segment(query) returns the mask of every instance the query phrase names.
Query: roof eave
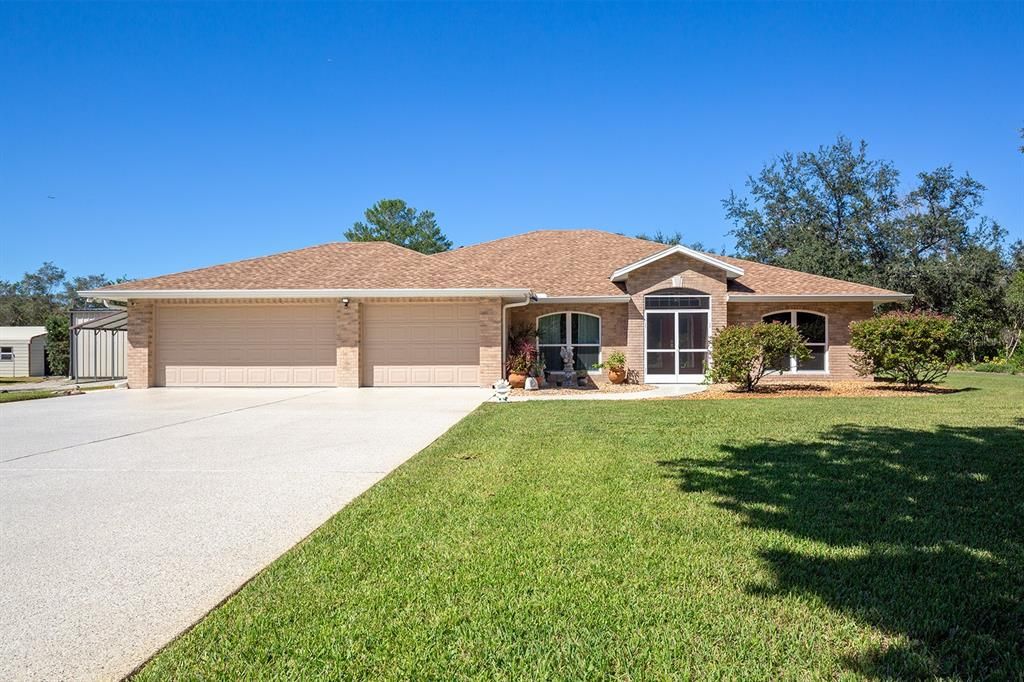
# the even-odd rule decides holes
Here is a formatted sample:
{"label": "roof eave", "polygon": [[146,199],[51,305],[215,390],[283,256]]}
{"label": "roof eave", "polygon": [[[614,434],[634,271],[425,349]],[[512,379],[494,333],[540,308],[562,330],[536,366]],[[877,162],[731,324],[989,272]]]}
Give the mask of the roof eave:
{"label": "roof eave", "polygon": [[731,303],[743,303],[766,302],[778,303],[797,302],[871,302],[875,303],[904,302],[910,301],[913,297],[911,294],[893,293],[865,294],[787,294],[783,295],[763,294],[737,294],[729,293],[726,300]]}
{"label": "roof eave", "polygon": [[631,301],[631,297],[625,294],[619,295],[568,296],[552,296],[542,293],[536,293],[536,303],[557,303],[561,304],[572,303],[627,303]]}
{"label": "roof eave", "polygon": [[614,282],[620,282],[625,280],[630,272],[646,266],[670,255],[679,254],[690,257],[723,270],[727,273],[727,278],[731,279],[742,276],[745,272],[742,268],[732,265],[708,255],[681,245],[675,245],[627,265],[613,272],[609,279]]}
{"label": "roof eave", "polygon": [[79,296],[92,299],[125,301],[131,299],[241,299],[264,298],[322,298],[329,299],[346,297],[359,298],[417,298],[440,297],[464,298],[526,296],[531,290],[523,288],[437,288],[433,289],[173,289],[146,289],[109,291],[99,290],[84,290],[78,292]]}

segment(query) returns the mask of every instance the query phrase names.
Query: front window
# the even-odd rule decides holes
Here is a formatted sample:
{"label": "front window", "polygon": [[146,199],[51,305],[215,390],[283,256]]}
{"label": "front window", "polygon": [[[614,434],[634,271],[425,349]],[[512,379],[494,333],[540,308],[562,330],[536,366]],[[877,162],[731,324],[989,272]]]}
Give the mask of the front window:
{"label": "front window", "polygon": [[0,348],[0,361],[10,361],[14,359],[13,348],[12,346],[5,346]]}
{"label": "front window", "polygon": [[762,318],[764,322],[786,324],[795,326],[803,338],[811,354],[810,358],[802,361],[792,357],[781,358],[773,362],[772,366],[776,369],[785,369],[792,372],[825,372],[827,365],[827,320],[825,316],[814,313],[802,311],[784,311],[767,315]]}
{"label": "front window", "polygon": [[600,361],[600,317],[583,313],[566,312],[547,315],[537,318],[538,334],[538,348],[545,361],[547,371],[564,371],[563,362],[560,354],[568,339],[573,346],[574,370],[588,370]]}

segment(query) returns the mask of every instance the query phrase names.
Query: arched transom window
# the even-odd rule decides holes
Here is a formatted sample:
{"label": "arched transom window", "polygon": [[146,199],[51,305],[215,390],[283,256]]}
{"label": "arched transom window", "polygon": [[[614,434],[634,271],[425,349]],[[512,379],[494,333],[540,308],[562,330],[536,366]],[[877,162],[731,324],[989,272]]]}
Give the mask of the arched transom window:
{"label": "arched transom window", "polygon": [[592,370],[595,363],[600,363],[601,321],[598,316],[576,312],[562,312],[537,317],[538,341],[538,349],[544,358],[546,369],[550,371],[564,371],[563,362],[560,352],[568,340],[573,345],[574,369]]}
{"label": "arched transom window", "polygon": [[794,326],[805,340],[805,344],[811,353],[809,360],[801,361],[793,357],[788,357],[781,359],[786,371],[797,372],[827,372],[827,317],[817,313],[793,310],[776,312],[766,315],[762,318],[764,322],[788,324]]}

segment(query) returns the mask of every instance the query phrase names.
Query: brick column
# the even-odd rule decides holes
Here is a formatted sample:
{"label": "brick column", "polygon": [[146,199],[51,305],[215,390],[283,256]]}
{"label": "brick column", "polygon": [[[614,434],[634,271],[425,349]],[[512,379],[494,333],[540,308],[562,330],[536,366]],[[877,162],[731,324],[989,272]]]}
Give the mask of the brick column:
{"label": "brick column", "polygon": [[641,296],[637,304],[638,297],[634,297],[627,305],[627,347],[626,351],[627,369],[637,373],[641,382],[643,381],[645,354],[644,344],[645,338],[645,322],[643,310],[639,306],[643,306],[643,300]]}
{"label": "brick column", "polygon": [[155,384],[154,304],[152,302],[131,300],[128,304],[127,315],[127,379],[129,388],[147,388]]}
{"label": "brick column", "polygon": [[347,308],[339,299],[337,306],[337,338],[336,361],[336,385],[340,387],[347,387],[356,388],[360,386],[360,303],[350,301]]}
{"label": "brick column", "polygon": [[479,313],[480,322],[479,333],[480,350],[479,357],[480,386],[489,388],[494,382],[503,377],[503,361],[501,357],[502,337],[501,319],[502,313],[502,299],[487,299],[480,302]]}

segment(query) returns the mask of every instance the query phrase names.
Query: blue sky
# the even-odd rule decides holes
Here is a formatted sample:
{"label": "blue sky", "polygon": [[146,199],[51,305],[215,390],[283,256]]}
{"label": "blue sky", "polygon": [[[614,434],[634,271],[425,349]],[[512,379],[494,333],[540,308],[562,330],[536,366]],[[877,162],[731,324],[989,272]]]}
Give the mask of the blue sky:
{"label": "blue sky", "polygon": [[676,230],[711,247],[732,246],[720,201],[774,155],[830,143],[838,132],[870,143],[872,156],[894,160],[908,182],[916,172],[950,163],[988,185],[985,211],[1018,238],[1024,238],[1024,156],[1016,151],[1024,118],[1024,2],[995,4],[525,4],[195,5],[0,5],[0,219],[4,230],[0,277],[11,279],[49,259],[72,273],[147,276],[336,240],[377,198],[398,197],[435,212],[442,227],[458,245],[539,228],[598,228],[624,232]]}

